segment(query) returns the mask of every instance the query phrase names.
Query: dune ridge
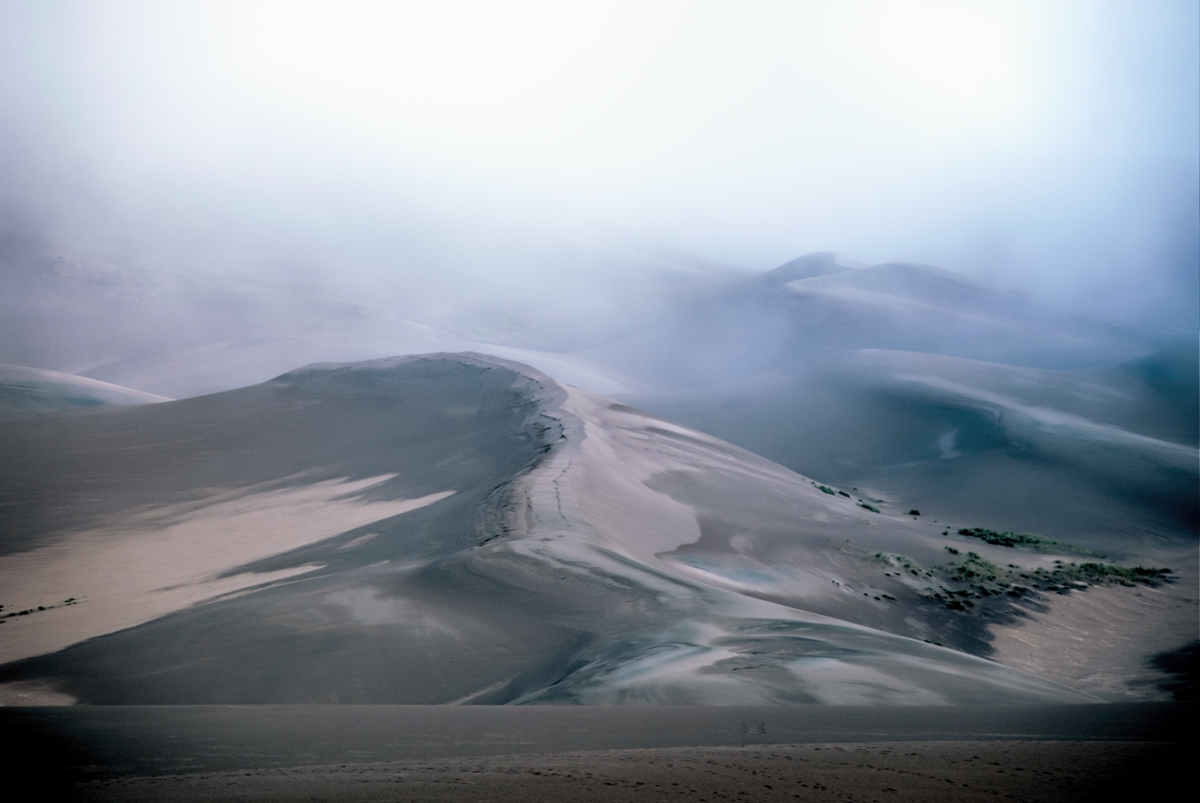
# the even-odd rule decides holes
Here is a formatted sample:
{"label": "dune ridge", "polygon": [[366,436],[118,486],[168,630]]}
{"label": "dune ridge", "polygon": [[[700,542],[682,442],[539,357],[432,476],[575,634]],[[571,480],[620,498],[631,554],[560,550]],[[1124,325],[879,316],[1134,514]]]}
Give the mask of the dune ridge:
{"label": "dune ridge", "polygon": [[[860,521],[862,510],[831,499],[807,479],[734,446],[576,388],[565,387],[565,397],[551,413],[562,420],[563,439],[552,454],[522,482],[526,509],[513,519],[526,525],[492,549],[512,551],[590,580],[636,586],[652,596],[660,610],[639,627],[635,639],[624,631],[620,648],[606,643],[604,651],[550,688],[527,695],[518,702],[745,704],[791,702],[835,703],[896,702],[936,703],[976,699],[968,676],[992,688],[987,693],[1030,699],[1086,700],[1090,698],[979,659],[847,621],[748,595],[737,583],[680,561],[676,552],[703,539],[697,507],[654,485],[659,478],[688,478],[742,485],[740,489],[784,497],[793,515],[824,523]],[[846,575],[828,570],[816,581],[841,588]]]}

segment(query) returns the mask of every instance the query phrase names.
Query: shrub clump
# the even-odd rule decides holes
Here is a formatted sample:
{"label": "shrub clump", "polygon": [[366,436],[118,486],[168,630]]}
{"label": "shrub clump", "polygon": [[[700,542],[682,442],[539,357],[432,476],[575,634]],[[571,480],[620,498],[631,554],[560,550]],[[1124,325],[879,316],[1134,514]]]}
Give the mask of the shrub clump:
{"label": "shrub clump", "polygon": [[1069,553],[1093,555],[1097,557],[1104,557],[1104,555],[1060,541],[1031,534],[1006,531],[1002,532],[978,527],[974,528],[962,528],[957,531],[959,535],[981,539],[989,544],[1012,548],[1022,547],[1048,553]]}
{"label": "shrub clump", "polygon": [[[1041,567],[1024,572],[1001,568],[973,552],[968,552],[965,561],[939,568],[952,583],[961,584],[966,588],[951,589],[944,586],[937,590],[931,587],[926,589],[926,598],[942,604],[948,609],[960,611],[973,607],[972,599],[979,600],[1001,595],[1020,599],[1031,593],[1082,591],[1092,585],[1109,584],[1156,586],[1163,582],[1169,582],[1170,570],[1165,568],[1125,567],[1095,562],[1066,564],[1059,559],[1051,569]],[[959,553],[947,546],[948,552]]]}
{"label": "shrub clump", "polygon": [[1129,586],[1137,584],[1156,585],[1170,573],[1170,569],[1165,568],[1127,567],[1091,562],[1079,564],[1058,564],[1052,572],[1046,573],[1048,577],[1058,581],[1074,581],[1094,584],[1105,583],[1117,583]]}
{"label": "shrub clump", "polygon": [[966,558],[962,563],[952,566],[950,572],[950,578],[962,582],[995,582],[1004,572],[990,561],[973,552],[968,552]]}

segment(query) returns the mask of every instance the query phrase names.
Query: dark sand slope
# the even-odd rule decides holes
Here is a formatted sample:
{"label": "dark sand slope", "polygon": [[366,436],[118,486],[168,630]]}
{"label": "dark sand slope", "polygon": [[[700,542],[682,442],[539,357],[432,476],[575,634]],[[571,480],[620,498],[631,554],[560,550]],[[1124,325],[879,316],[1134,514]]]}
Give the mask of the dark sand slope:
{"label": "dark sand slope", "polygon": [[[533,381],[497,363],[462,358],[398,361],[361,370],[303,370],[252,388],[161,405],[45,417],[2,427],[3,588],[24,591],[24,598],[2,600],[8,610],[55,605],[0,625],[0,645],[9,660],[119,630],[56,655],[8,667],[11,678],[56,677],[63,692],[93,701],[440,701],[507,668],[553,663],[573,638],[506,608],[504,594],[479,607],[482,620],[456,622],[460,598],[487,597],[471,587],[441,588],[428,567],[479,542],[478,529],[513,477],[528,469],[546,447]],[[433,586],[425,597],[402,602],[390,587],[411,580]]]}
{"label": "dark sand slope", "polygon": [[[500,360],[472,355],[433,355],[339,366],[311,366],[251,388],[160,405],[63,414],[0,425],[4,544],[0,567],[6,610],[35,608],[0,625],[1,679],[11,695],[56,694],[94,703],[380,702],[385,703],[973,703],[1085,701],[1086,695],[922,639],[968,648],[986,641],[985,620],[957,618],[925,589],[937,587],[946,540],[932,523],[872,512],[758,456]],[[973,543],[979,554],[1001,561],[1011,550]],[[1022,561],[1050,565],[1051,555],[1030,554]]]}

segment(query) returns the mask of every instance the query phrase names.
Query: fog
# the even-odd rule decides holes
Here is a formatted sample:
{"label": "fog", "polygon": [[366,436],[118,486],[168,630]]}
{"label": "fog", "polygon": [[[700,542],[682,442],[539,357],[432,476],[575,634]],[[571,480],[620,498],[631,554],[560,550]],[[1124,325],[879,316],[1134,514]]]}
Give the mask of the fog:
{"label": "fog", "polygon": [[[1198,14],[1195,2],[1183,2],[823,3],[382,4],[8,2],[0,10],[0,194],[7,349],[0,360],[73,368],[54,356],[101,329],[120,348],[221,337],[264,337],[309,326],[315,307],[348,315],[537,331],[541,348],[574,350],[729,271],[764,271],[806,252],[831,249],[868,265],[892,260],[929,263],[1064,305],[1183,334],[1198,326]],[[34,269],[111,288],[101,296],[22,296]]]}

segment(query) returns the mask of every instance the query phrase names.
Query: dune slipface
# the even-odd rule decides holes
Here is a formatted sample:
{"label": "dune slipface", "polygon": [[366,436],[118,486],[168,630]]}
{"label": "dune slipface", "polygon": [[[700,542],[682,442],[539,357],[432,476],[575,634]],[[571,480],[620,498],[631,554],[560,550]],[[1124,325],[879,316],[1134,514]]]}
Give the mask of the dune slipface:
{"label": "dune slipface", "polygon": [[[5,613],[29,610],[0,624],[0,681],[7,689],[93,703],[547,703],[596,704],[910,703],[1085,702],[1091,697],[934,642],[968,647],[983,638],[978,628],[933,599],[946,543],[938,524],[873,512],[868,504],[719,440],[554,381],[524,366],[477,354],[439,354],[343,365],[312,365],[256,386],[177,402],[76,412],[0,424],[0,487],[5,490],[0,578]],[[999,559],[1001,547],[979,544],[976,552]]]}

